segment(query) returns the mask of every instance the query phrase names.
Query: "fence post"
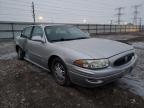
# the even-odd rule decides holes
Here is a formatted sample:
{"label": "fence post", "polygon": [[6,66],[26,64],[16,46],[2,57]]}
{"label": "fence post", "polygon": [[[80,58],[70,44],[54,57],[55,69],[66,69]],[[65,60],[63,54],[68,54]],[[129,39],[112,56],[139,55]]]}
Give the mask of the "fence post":
{"label": "fence post", "polygon": [[122,25],[118,25],[120,26],[120,32],[121,34]]}
{"label": "fence post", "polygon": [[127,25],[125,25],[125,34],[127,31]]}
{"label": "fence post", "polygon": [[112,32],[111,29],[112,29],[112,25],[110,23],[110,34]]}
{"label": "fence post", "polygon": [[13,40],[15,38],[14,33],[14,25],[15,24],[11,23],[12,33],[13,38],[12,36]]}
{"label": "fence post", "polygon": [[96,35],[98,33],[97,30],[98,28],[96,23]]}
{"label": "fence post", "polygon": [[142,26],[140,24],[139,26],[139,32],[143,31],[142,30]]}
{"label": "fence post", "polygon": [[90,25],[88,23],[88,32],[90,35]]}
{"label": "fence post", "polygon": [[117,28],[116,30],[117,25],[115,25],[115,33],[117,33]]}
{"label": "fence post", "polygon": [[104,34],[105,32],[105,23],[104,25]]}

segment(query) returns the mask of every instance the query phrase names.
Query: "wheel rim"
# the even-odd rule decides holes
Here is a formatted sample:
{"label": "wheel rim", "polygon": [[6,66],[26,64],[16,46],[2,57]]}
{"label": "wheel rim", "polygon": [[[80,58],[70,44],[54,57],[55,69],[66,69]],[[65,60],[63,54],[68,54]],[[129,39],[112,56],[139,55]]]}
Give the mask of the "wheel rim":
{"label": "wheel rim", "polygon": [[65,70],[62,64],[58,63],[56,63],[54,67],[54,73],[57,81],[61,82],[61,83],[65,81]]}

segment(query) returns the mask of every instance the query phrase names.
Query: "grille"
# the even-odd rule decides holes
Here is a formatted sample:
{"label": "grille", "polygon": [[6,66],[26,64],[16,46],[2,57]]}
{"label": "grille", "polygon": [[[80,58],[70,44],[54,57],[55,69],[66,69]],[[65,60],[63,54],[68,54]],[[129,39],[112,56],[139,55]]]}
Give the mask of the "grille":
{"label": "grille", "polygon": [[114,66],[120,66],[125,64],[129,62],[130,62],[134,55],[134,53],[130,53],[130,54],[124,56],[118,59],[114,62]]}

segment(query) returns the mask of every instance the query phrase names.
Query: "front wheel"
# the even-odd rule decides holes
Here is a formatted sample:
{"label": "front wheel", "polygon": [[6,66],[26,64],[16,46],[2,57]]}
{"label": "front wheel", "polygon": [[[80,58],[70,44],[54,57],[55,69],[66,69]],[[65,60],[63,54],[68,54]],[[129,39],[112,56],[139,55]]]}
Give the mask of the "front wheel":
{"label": "front wheel", "polygon": [[65,63],[60,59],[59,58],[55,58],[52,63],[52,65],[51,69],[54,77],[56,81],[59,85],[66,86],[70,85],[70,81],[67,70]]}
{"label": "front wheel", "polygon": [[24,60],[25,53],[24,52],[21,48],[18,48],[18,53],[17,51],[18,55],[18,59],[20,60]]}

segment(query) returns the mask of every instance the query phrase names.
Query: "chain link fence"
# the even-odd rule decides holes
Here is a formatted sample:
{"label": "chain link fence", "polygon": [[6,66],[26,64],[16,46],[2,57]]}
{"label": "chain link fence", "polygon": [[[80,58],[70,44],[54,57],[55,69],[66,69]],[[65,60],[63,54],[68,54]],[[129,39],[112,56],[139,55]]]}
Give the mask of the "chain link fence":
{"label": "chain link fence", "polygon": [[[113,25],[97,24],[69,24],[72,25],[79,27],[82,30],[86,32],[88,32],[92,35],[95,36],[93,35],[101,34],[105,34],[120,33],[124,33],[139,32],[144,31],[144,26],[134,25]],[[14,39],[15,37],[20,35],[22,29],[27,26],[32,25],[33,25],[33,23],[23,22],[0,22],[0,39]],[[38,24],[45,24],[47,25],[51,23],[35,23]]]}

